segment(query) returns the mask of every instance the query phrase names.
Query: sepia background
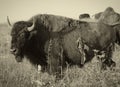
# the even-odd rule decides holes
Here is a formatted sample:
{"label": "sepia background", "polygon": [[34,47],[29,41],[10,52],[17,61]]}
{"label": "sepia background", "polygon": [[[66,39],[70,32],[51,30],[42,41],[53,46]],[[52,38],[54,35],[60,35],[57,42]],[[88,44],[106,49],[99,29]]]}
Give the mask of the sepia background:
{"label": "sepia background", "polygon": [[85,65],[82,69],[76,66],[69,67],[69,64],[65,72],[65,76],[60,80],[56,81],[54,76],[50,75],[47,73],[38,72],[36,68],[26,59],[21,63],[17,63],[14,56],[10,53],[10,48],[11,38],[10,34],[11,30],[7,23],[6,17],[9,16],[10,19],[13,23],[17,21],[23,20],[27,20],[33,16],[37,14],[45,14],[43,13],[58,15],[79,19],[79,14],[86,13],[88,13],[92,15],[96,13],[104,11],[107,7],[112,7],[116,12],[120,13],[120,0],[0,0],[0,87],[120,87],[120,48],[117,44],[116,46],[116,50],[114,52],[113,59],[116,63],[116,69],[112,71],[110,70],[106,70],[102,72],[100,69],[100,65],[96,58],[93,58],[93,60]]}
{"label": "sepia background", "polygon": [[36,14],[43,13],[53,14],[65,16],[73,18],[78,19],[79,14],[82,13],[90,13],[91,15],[102,11],[106,9],[105,8],[109,7],[109,6],[113,7],[115,11],[120,12],[120,0],[0,0],[0,23],[2,22],[6,22],[6,16],[10,16],[11,20],[11,21],[15,22],[15,21],[28,19],[32,16]]}

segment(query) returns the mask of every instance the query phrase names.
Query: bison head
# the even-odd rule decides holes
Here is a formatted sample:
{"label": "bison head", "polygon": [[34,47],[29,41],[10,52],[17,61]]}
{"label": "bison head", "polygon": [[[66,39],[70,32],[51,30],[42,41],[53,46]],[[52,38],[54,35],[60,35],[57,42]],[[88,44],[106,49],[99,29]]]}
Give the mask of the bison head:
{"label": "bison head", "polygon": [[11,44],[11,50],[9,50],[13,53],[11,54],[14,54],[17,62],[22,62],[22,60],[24,56],[24,51],[26,43],[27,43],[31,36],[31,33],[34,29],[34,21],[32,24],[32,22],[18,21],[20,22],[16,22],[12,27],[11,36],[12,37]]}

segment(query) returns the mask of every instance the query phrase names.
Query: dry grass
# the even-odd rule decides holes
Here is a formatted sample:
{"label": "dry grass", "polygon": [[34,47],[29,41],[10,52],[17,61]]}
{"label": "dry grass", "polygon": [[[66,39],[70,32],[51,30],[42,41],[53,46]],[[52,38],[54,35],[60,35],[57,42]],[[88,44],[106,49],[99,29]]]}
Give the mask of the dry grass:
{"label": "dry grass", "polygon": [[69,66],[65,72],[65,76],[61,80],[57,81],[55,81],[55,77],[47,74],[48,73],[38,73],[34,66],[30,64],[28,60],[24,60],[23,62],[19,64],[15,62],[14,56],[10,54],[9,50],[10,46],[10,29],[8,29],[7,25],[3,25],[5,24],[1,25],[0,26],[0,87],[120,87],[120,57],[120,47],[118,46],[116,46],[116,50],[114,53],[113,59],[116,61],[117,65],[115,70],[113,71],[108,70],[104,71],[100,71],[99,65],[98,61],[94,58],[91,62],[85,65],[86,66],[82,68],[78,68],[77,66],[70,67]]}

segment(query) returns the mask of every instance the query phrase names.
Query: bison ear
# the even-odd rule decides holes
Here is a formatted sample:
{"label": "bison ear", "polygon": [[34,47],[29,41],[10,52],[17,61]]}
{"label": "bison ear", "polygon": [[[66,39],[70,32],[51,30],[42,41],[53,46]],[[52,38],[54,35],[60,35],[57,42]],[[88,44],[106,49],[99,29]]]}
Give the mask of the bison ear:
{"label": "bison ear", "polygon": [[33,17],[33,22],[32,26],[28,27],[27,30],[30,31],[34,30],[35,24],[35,19]]}

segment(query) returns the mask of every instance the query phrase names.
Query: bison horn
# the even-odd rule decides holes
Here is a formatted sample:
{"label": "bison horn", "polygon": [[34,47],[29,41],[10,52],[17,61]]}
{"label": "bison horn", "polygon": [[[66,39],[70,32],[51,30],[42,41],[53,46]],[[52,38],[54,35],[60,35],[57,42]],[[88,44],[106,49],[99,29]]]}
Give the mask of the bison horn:
{"label": "bison horn", "polygon": [[28,31],[32,31],[34,29],[35,23],[35,19],[33,17],[33,22],[32,26],[28,27]]}
{"label": "bison horn", "polygon": [[12,26],[10,22],[8,15],[7,17],[7,21],[10,27]]}

